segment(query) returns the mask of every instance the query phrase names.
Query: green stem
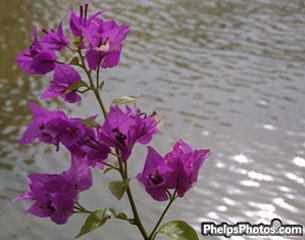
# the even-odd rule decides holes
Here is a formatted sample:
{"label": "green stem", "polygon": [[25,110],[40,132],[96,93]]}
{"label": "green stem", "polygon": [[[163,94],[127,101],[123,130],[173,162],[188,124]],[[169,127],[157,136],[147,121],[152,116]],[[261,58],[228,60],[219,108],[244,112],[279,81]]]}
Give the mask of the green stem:
{"label": "green stem", "polygon": [[138,214],[137,210],[132,194],[130,187],[129,185],[126,191],[134,216],[134,220],[136,224],[136,225],[140,231],[145,240],[147,240],[149,239],[146,232],[144,227],[142,223]]}
{"label": "green stem", "polygon": [[79,48],[78,51],[78,53],[80,57],[81,61],[81,65],[78,66],[81,66],[84,70],[85,71],[90,83],[90,87],[93,88],[94,88],[94,84],[89,70],[88,71],[87,67],[85,63],[84,56],[82,55],[81,48]]}
{"label": "green stem", "polygon": [[[79,47],[78,51],[81,61],[81,65],[80,65],[84,70],[85,71],[90,83],[90,86],[94,93],[102,110],[105,119],[107,116],[107,112],[105,108],[101,99],[100,93],[98,88],[97,87],[99,86],[94,86],[94,83],[91,74],[90,69],[89,71],[85,63],[84,56],[83,56],[80,48]],[[98,70],[99,72],[99,67]]]}
{"label": "green stem", "polygon": [[98,162],[101,163],[115,170],[119,171],[119,168],[109,163],[101,161]]}
{"label": "green stem", "polygon": [[[84,69],[88,78],[90,83],[90,87],[93,91],[99,104],[105,118],[105,120],[108,114],[105,108],[102,100],[100,94],[98,87],[99,87],[99,69],[98,67],[97,74],[97,81],[96,79],[97,86],[94,86],[94,83],[91,75],[91,71],[89,70],[88,69],[85,63],[84,56],[83,56],[80,48],[79,47],[78,51],[81,61],[80,67]],[[142,235],[145,240],[149,239],[139,216],[135,202],[131,191],[130,187],[129,185],[126,191],[132,210],[134,217],[134,222],[135,224],[138,228]],[[124,181],[128,179],[127,172],[127,163],[124,163],[126,167],[124,167],[120,152],[118,148],[116,148],[116,153],[119,165],[118,169],[121,175],[121,176]]]}
{"label": "green stem", "polygon": [[85,93],[90,90],[92,89],[88,88],[84,90],[77,90],[78,93]]}
{"label": "green stem", "polygon": [[100,83],[99,85],[99,80],[100,66],[101,60],[100,60],[97,68],[96,81],[96,85],[98,89],[99,87]]}
{"label": "green stem", "polygon": [[79,50],[71,48],[68,44],[66,47],[70,50],[71,50],[72,53],[74,53],[78,51]]}
{"label": "green stem", "polygon": [[124,162],[124,173],[127,180],[128,178],[128,171],[127,162]]}
{"label": "green stem", "polygon": [[155,236],[156,232],[164,217],[172,204],[176,198],[176,189],[173,195],[170,195],[170,200],[168,204],[162,213],[158,221],[148,238],[148,240],[153,240]]}
{"label": "green stem", "polygon": [[[147,240],[149,239],[147,235],[146,231],[143,225],[139,216],[137,208],[131,191],[130,185],[128,185],[126,192],[131,206],[134,217],[134,221],[136,225],[141,233],[144,239]],[[116,152],[118,156],[117,158],[118,158],[119,167],[121,176],[124,181],[128,179],[127,163],[125,162],[124,161],[124,166],[121,156],[120,151],[117,147],[116,149]]]}
{"label": "green stem", "polygon": [[96,87],[94,90],[93,89],[95,95],[97,99],[101,109],[103,113],[105,120],[108,114],[103,104],[99,91]]}
{"label": "green stem", "polygon": [[54,60],[55,63],[61,64],[65,65],[67,63],[59,61],[58,60]]}
{"label": "green stem", "polygon": [[81,205],[79,205],[81,204],[77,202],[74,207],[74,209],[78,210],[80,214],[81,213],[86,213],[90,214],[93,213],[93,212],[87,209]]}

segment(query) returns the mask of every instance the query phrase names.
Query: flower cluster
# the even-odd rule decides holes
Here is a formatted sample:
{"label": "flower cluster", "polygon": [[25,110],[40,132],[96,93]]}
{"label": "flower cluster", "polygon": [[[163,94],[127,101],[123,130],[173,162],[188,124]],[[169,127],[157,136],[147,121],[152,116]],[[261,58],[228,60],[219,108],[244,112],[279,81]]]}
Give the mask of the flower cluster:
{"label": "flower cluster", "polygon": [[148,147],[148,153],[143,172],[137,175],[137,179],[144,185],[146,190],[155,200],[162,201],[168,200],[169,197],[168,192],[169,189],[175,189],[179,197],[183,197],[186,191],[190,189],[197,180],[199,170],[203,163],[208,157],[210,150],[206,149],[198,150],[194,150],[187,144],[183,140],[179,140],[174,146],[172,151],[166,154],[163,158],[156,150],[151,147]]}
{"label": "flower cluster", "polygon": [[[103,169],[105,164],[108,160],[108,155],[115,152],[115,149],[119,149],[120,154],[123,161],[127,161],[136,142],[143,144],[147,144],[152,140],[152,136],[159,132],[159,125],[160,121],[155,118],[155,113],[148,116],[138,108],[135,112],[127,106],[126,114],[117,105],[113,105],[102,127],[98,124],[94,127],[89,127],[85,124],[87,119],[73,118],[68,118],[63,111],[49,111],[41,108],[34,103],[30,103],[34,118],[33,122],[29,125],[20,141],[21,144],[30,144],[36,141],[55,145],[58,150],[61,144],[66,147],[70,152],[72,157],[72,167],[77,159],[79,165],[88,167],[96,167]],[[57,187],[56,183],[65,181],[66,177],[72,175],[70,169],[68,175],[65,171],[62,175],[37,174],[33,174],[29,176],[32,182],[31,187],[31,196],[35,196],[36,190],[36,186],[35,182],[43,178],[50,185],[54,185],[55,190]],[[36,216],[42,217],[51,216],[45,214],[45,209],[41,207],[41,214],[36,206],[45,201],[35,197],[29,198],[25,194],[17,200],[32,199],[37,201],[28,212]],[[94,122],[95,116],[88,118]],[[50,218],[57,223],[63,223],[52,218]],[[73,200],[79,194],[73,194]],[[60,212],[56,212],[57,216]],[[69,214],[64,217],[71,216]],[[69,203],[73,202],[72,199]]]}
{"label": "flower cluster", "polygon": [[[57,31],[43,29],[44,36],[39,40],[36,26],[33,30],[33,41],[29,48],[23,51],[16,59],[20,67],[29,74],[45,74],[55,70],[53,80],[50,86],[42,96],[41,98],[52,98],[60,96],[66,101],[70,103],[74,103],[81,100],[79,95],[74,91],[66,91],[73,84],[81,80],[81,78],[77,71],[67,64],[59,61],[56,52],[64,51],[67,48],[73,52],[78,50],[70,47],[70,41],[68,37],[64,35],[62,23],[60,21]],[[126,38],[130,28],[126,25],[119,25],[114,21],[104,21],[98,16],[104,12],[100,11],[88,18],[88,3],[85,6],[81,5],[79,16],[71,9],[70,22],[70,29],[75,38],[74,44],[78,46],[80,50],[85,50],[85,55],[88,65],[91,70],[95,70],[100,67],[103,68],[111,68],[119,65],[123,42]]]}
{"label": "flower cluster", "polygon": [[159,132],[159,121],[155,117],[155,113],[148,116],[138,108],[134,113],[130,107],[126,106],[127,112],[123,112],[117,105],[113,105],[110,110],[110,112],[103,125],[100,131],[101,139],[110,146],[118,148],[120,151],[122,156],[122,160],[125,161],[130,157],[131,151],[133,147],[136,142],[143,144],[148,144],[152,139],[153,135]]}
{"label": "flower cluster", "polygon": [[64,224],[73,213],[74,206],[77,201],[80,192],[89,189],[92,185],[92,178],[91,171],[86,164],[76,157],[73,157],[71,163],[70,169],[60,174],[45,174],[35,173],[29,175],[30,181],[30,191],[14,199],[17,200],[32,200],[36,201],[32,207],[26,212],[38,217],[51,217],[52,221],[58,224]]}
{"label": "flower cluster", "polygon": [[[127,165],[136,144],[147,145],[159,131],[161,121],[156,116],[156,111],[149,115],[137,107],[132,108],[126,104],[125,109],[120,108],[117,104],[134,101],[133,97],[126,97],[110,106],[109,112],[105,109],[100,95],[101,87],[99,80],[99,74],[100,68],[112,68],[119,64],[123,43],[127,36],[129,29],[128,25],[119,25],[114,21],[103,21],[99,16],[104,12],[100,11],[88,17],[88,4],[80,6],[79,15],[71,9],[70,22],[70,30],[74,38],[73,42],[64,33],[61,21],[56,31],[43,29],[44,36],[39,40],[36,27],[33,31],[34,40],[30,47],[17,57],[17,62],[22,69],[30,74],[44,74],[54,71],[53,80],[41,97],[42,99],[60,96],[68,103],[75,103],[81,101],[81,94],[91,90],[95,94],[104,116],[104,122],[99,122],[96,115],[85,119],[79,118],[70,118],[62,110],[50,111],[42,108],[33,102],[29,104],[35,117],[24,133],[20,141],[21,144],[30,144],[38,142],[55,145],[57,150],[62,146],[69,151],[71,158],[71,164],[70,169],[59,174],[34,173],[29,175],[30,183],[30,191],[16,198],[15,200],[33,200],[35,204],[26,212],[39,217],[50,217],[52,221],[58,224],[64,224],[74,212],[90,212],[81,206],[78,201],[80,192],[87,190],[92,186],[91,168],[103,169],[107,166],[119,172],[122,179],[111,186],[119,184],[119,189],[111,190],[119,200],[125,190],[131,203],[134,216],[133,224],[137,225],[145,239],[152,239],[154,232],[148,237],[141,223],[128,186],[129,180],[127,170]],[[173,150],[162,157],[153,147],[148,147],[148,152],[143,172],[137,175],[138,181],[143,184],[147,192],[157,201],[172,200],[176,197],[182,197],[197,181],[199,169],[210,153],[209,149],[194,150],[181,139],[174,146]],[[67,63],[60,61],[56,52],[67,50],[73,54],[72,60]],[[79,67],[84,70],[88,78],[88,82],[83,81],[81,75],[72,65]],[[93,82],[92,72],[96,72],[96,83]],[[111,161],[116,156],[116,162]]]}

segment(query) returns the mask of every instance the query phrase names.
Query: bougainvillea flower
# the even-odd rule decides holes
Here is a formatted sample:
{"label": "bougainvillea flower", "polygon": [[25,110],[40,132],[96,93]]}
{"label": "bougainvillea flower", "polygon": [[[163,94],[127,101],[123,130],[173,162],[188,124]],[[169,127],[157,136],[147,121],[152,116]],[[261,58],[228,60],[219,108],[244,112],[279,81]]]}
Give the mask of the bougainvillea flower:
{"label": "bougainvillea flower", "polygon": [[75,184],[74,188],[79,192],[87,190],[91,187],[93,183],[91,170],[90,169],[84,160],[76,156],[71,155],[73,156],[72,157],[71,165],[68,171],[64,172],[65,176],[70,179],[70,181],[75,183]]}
{"label": "bougainvillea flower", "polygon": [[74,103],[78,102],[82,99],[81,98],[75,90],[68,93],[65,93],[68,88],[73,84],[76,82],[81,81],[81,77],[77,71],[72,67],[68,65],[64,64],[57,64],[55,68],[55,70],[53,80],[51,84],[41,97],[42,99],[49,98],[54,98],[58,96],[60,96],[66,101],[70,103]]}
{"label": "bougainvillea flower", "polygon": [[119,64],[121,52],[122,50],[123,42],[127,36],[130,27],[126,25],[119,26],[115,21],[104,21],[97,17],[104,12],[100,11],[89,17],[88,16],[88,4],[83,5],[80,5],[80,12],[81,13],[77,14],[72,10],[70,17],[70,28],[74,36],[75,36],[85,40],[85,46],[82,41],[82,48],[86,47],[87,50],[86,57],[90,69],[96,70],[99,65],[103,68],[110,68],[115,66]]}
{"label": "bougainvillea flower", "polygon": [[83,31],[87,28],[88,28],[91,23],[94,23],[98,16],[103,13],[103,11],[99,11],[93,15],[88,18],[88,4],[84,4],[86,5],[80,5],[79,8],[79,14],[77,14],[72,10],[74,9],[71,10],[70,21],[70,28],[74,36],[78,37],[82,37],[83,35]]}
{"label": "bougainvillea flower", "polygon": [[78,138],[76,142],[68,148],[72,155],[74,155],[79,156],[79,157],[84,159],[84,160],[87,164],[88,165],[92,167],[96,167],[102,170],[104,167],[103,161],[104,162],[108,160],[108,155],[111,151],[111,149],[99,139],[97,132],[96,134],[96,129],[92,128],[86,128],[85,133],[82,137]]}
{"label": "bougainvillea flower", "polygon": [[166,194],[167,188],[167,182],[173,174],[171,168],[166,165],[162,157],[156,150],[151,147],[148,147],[148,153],[145,164],[143,172],[137,175],[137,180],[144,185],[146,190],[152,197],[154,199],[158,201],[166,201],[169,197],[167,193]]}
{"label": "bougainvillea flower", "polygon": [[135,143],[134,130],[136,123],[136,121],[126,113],[121,110],[117,105],[112,105],[109,113],[101,129],[100,133],[100,137],[104,143],[111,147],[119,148],[123,159],[125,162],[129,158],[134,144]]}
{"label": "bougainvillea flower", "polygon": [[[88,165],[95,167],[103,168],[105,166],[100,162],[108,159],[108,155],[112,150],[101,139],[96,129],[87,127],[82,118],[68,118],[64,112],[60,111],[49,111],[42,108],[31,102],[30,104],[34,117],[34,121],[30,124],[20,140],[20,144],[30,144],[38,140],[40,142],[56,145],[59,150],[59,143],[63,144],[71,153],[73,155],[83,158]],[[89,120],[93,120],[97,117],[95,116],[89,118]]]}
{"label": "bougainvillea flower", "polygon": [[89,189],[92,185],[92,175],[90,170],[87,165],[82,162],[82,160],[74,157],[72,160],[71,166],[69,170],[60,174],[45,174],[35,173],[29,175],[30,182],[29,185],[31,190],[13,200],[33,200],[36,202],[26,212],[38,217],[51,217],[52,222],[59,224],[64,224],[73,213],[74,204],[76,203],[80,192]]}
{"label": "bougainvillea flower", "polygon": [[59,142],[61,143],[68,148],[73,145],[81,138],[85,135],[86,131],[86,127],[81,118],[71,118],[66,120],[63,124],[50,124],[53,131],[55,131],[59,133],[58,138]]}
{"label": "bougainvillea flower", "polygon": [[90,28],[90,27],[85,31],[86,35],[86,38],[89,42],[89,50],[87,51],[86,58],[90,69],[96,70],[99,65],[103,68],[110,68],[114,67],[119,64],[121,52],[123,46],[123,42],[126,38],[129,31],[130,27],[126,25],[119,26],[115,21],[108,21],[106,22],[102,22],[100,27],[96,27]]}
{"label": "bougainvillea flower", "polygon": [[50,32],[44,29],[43,31],[45,34],[45,36],[41,39],[40,43],[47,49],[57,51],[62,51],[65,47],[69,45],[69,39],[64,35],[63,31],[62,22],[59,23],[57,31],[56,33],[52,28]]}
{"label": "bougainvillea flower", "polygon": [[175,177],[175,182],[169,181],[167,187],[170,189],[176,189],[178,197],[183,197],[184,195],[197,181],[199,171],[203,163],[208,157],[211,151],[208,149],[193,150],[191,147],[182,140],[179,140],[174,146],[172,151],[165,155],[164,160],[168,166],[172,169]]}
{"label": "bougainvillea flower", "polygon": [[93,167],[99,168],[100,169],[104,169],[104,165],[103,162],[107,162],[108,160],[108,156],[111,151],[111,150],[107,145],[100,142],[91,140],[92,141],[87,141],[86,145],[83,145],[80,149],[86,153],[85,158],[86,163],[90,166]]}
{"label": "bougainvillea flower", "polygon": [[[64,112],[60,111],[51,111],[45,110],[41,108],[37,105],[31,102],[29,104],[32,110],[34,117],[34,121],[30,124],[20,140],[20,144],[29,144],[33,143],[37,139],[42,142],[47,143],[53,144],[57,146],[58,146],[59,142],[58,137],[59,133],[49,128],[50,125],[57,124],[64,122],[67,117],[66,116]],[[55,122],[53,121],[56,120]]]}
{"label": "bougainvillea flower", "polygon": [[187,144],[183,140],[179,140],[174,146],[172,151],[166,154],[163,159],[153,148],[149,148],[143,172],[137,175],[137,179],[144,185],[147,192],[157,201],[164,201],[168,199],[166,191],[170,189],[175,189],[179,197],[183,197],[186,192],[197,182],[198,174],[200,168],[209,155],[210,151],[209,149],[194,150]]}
{"label": "bougainvillea flower", "polygon": [[161,121],[156,119],[156,112],[154,112],[150,115],[148,115],[140,110],[141,109],[137,109],[135,112],[128,106],[126,106],[127,111],[128,115],[132,117],[136,122],[135,128],[135,132],[134,134],[137,142],[141,144],[148,144],[152,139],[153,135],[157,134],[159,132],[159,128],[160,124]]}
{"label": "bougainvillea flower", "polygon": [[41,108],[34,103],[30,103],[30,106],[34,115],[34,119],[25,132],[23,136],[20,141],[21,144],[28,144],[32,143],[37,140],[41,142],[52,144],[56,145],[58,150],[60,142],[66,147],[69,148],[77,143],[81,139],[87,134],[86,127],[81,118],[68,118],[63,111],[49,111]]}
{"label": "bougainvillea flower", "polygon": [[154,114],[147,117],[147,114],[143,113],[138,109],[135,113],[126,105],[127,110],[125,114],[117,105],[112,105],[109,113],[100,131],[100,139],[106,144],[111,147],[115,147],[119,149],[121,153],[123,161],[126,161],[129,157],[132,151],[133,146],[137,142],[143,144],[147,144],[152,138],[152,136],[158,132],[158,121],[154,119]]}
{"label": "bougainvillea flower", "polygon": [[30,74],[45,74],[55,69],[55,61],[57,58],[56,54],[51,50],[45,49],[43,49],[41,45],[37,36],[37,33],[36,26],[33,31],[33,36],[34,40],[30,47],[23,52],[19,55],[18,55],[16,60],[20,67],[25,71]]}

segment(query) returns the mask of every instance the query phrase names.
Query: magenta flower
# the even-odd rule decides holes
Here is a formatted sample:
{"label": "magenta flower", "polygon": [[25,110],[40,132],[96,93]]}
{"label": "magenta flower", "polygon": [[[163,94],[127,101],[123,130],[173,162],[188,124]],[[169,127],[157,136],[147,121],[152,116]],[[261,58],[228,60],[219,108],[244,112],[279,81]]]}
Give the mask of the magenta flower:
{"label": "magenta flower", "polygon": [[141,109],[136,109],[135,113],[129,106],[126,106],[127,112],[127,114],[133,118],[135,120],[136,124],[134,136],[135,137],[137,142],[141,144],[148,144],[152,139],[153,135],[159,133],[159,129],[160,123],[161,121],[156,119],[156,112],[154,112],[150,115],[148,115],[140,110]]}
{"label": "magenta flower", "polygon": [[60,124],[65,121],[67,117],[64,112],[60,111],[51,111],[45,110],[41,108],[37,105],[31,102],[29,104],[32,110],[34,117],[34,121],[30,124],[20,140],[20,144],[31,144],[37,139],[42,142],[52,144],[58,146],[59,142],[58,137],[60,132],[54,131],[52,126]]}
{"label": "magenta flower", "polygon": [[[91,128],[87,128],[82,119],[78,118],[68,118],[63,111],[51,111],[45,110],[33,103],[29,103],[34,115],[34,121],[29,126],[23,135],[20,141],[21,144],[30,144],[37,140],[46,143],[53,144],[59,148],[59,143],[63,144],[71,153],[72,155],[83,159],[88,165],[102,169],[105,166],[100,162],[108,159],[108,155],[111,151],[111,149],[99,139],[95,129]],[[95,120],[96,116],[88,118],[91,120]]]}
{"label": "magenta flower", "polygon": [[87,49],[86,58],[90,69],[96,70],[99,65],[103,68],[111,68],[119,64],[121,52],[123,46],[123,42],[127,36],[130,27],[126,25],[119,26],[115,21],[104,21],[97,17],[104,12],[100,11],[89,17],[88,16],[88,4],[80,5],[80,15],[76,14],[73,10],[70,16],[70,28],[74,36],[79,37],[85,41],[81,43],[81,47]]}
{"label": "magenta flower", "polygon": [[162,157],[156,150],[151,147],[148,147],[148,152],[143,172],[137,175],[137,179],[144,185],[146,190],[152,197],[154,199],[158,201],[166,201],[169,197],[167,193],[166,194],[167,188],[167,183],[173,175],[172,170],[169,166],[167,166]]}
{"label": "magenta flower", "polygon": [[45,49],[43,49],[38,39],[36,27],[35,27],[33,31],[33,36],[34,40],[30,47],[23,52],[19,55],[18,55],[16,60],[20,67],[25,71],[30,74],[45,74],[55,69],[55,61],[57,58],[56,54],[51,50]]}
{"label": "magenta flower", "polygon": [[30,103],[30,106],[34,115],[34,119],[25,132],[20,141],[21,144],[30,144],[37,140],[46,143],[53,144],[59,147],[59,143],[61,143],[68,148],[76,144],[78,140],[85,136],[86,132],[86,126],[81,118],[68,118],[63,111],[51,111],[45,110],[33,103]]}
{"label": "magenta flower", "polygon": [[68,148],[73,145],[76,144],[79,139],[83,137],[86,133],[86,127],[81,118],[71,118],[69,119],[64,120],[66,121],[58,121],[54,120],[50,126],[50,127],[53,131],[58,133],[58,138],[59,142],[63,144],[64,146]]}
{"label": "magenta flower", "polygon": [[108,160],[108,155],[111,151],[111,149],[107,145],[103,143],[96,132],[96,129],[90,128],[86,128],[85,133],[82,137],[78,138],[76,142],[68,148],[72,155],[78,156],[84,159],[84,160],[88,165],[92,167],[96,167],[100,169],[104,169],[104,164],[101,162],[104,162]]}
{"label": "magenta flower", "polygon": [[135,120],[126,113],[125,113],[116,105],[112,105],[109,113],[104,123],[104,124],[100,130],[100,137],[104,143],[111,147],[115,147],[120,149],[123,161],[126,161],[129,157],[131,153],[134,143],[135,143],[132,129],[134,128],[136,124]]}
{"label": "magenta flower", "polygon": [[143,172],[137,175],[137,179],[144,185],[147,192],[157,201],[164,201],[168,199],[166,192],[167,190],[174,189],[179,197],[183,197],[184,195],[197,181],[199,170],[203,163],[209,155],[210,151],[209,149],[194,150],[187,144],[183,140],[179,140],[174,146],[172,151],[166,154],[163,159],[154,149],[150,148],[148,149],[148,153]]}
{"label": "magenta flower", "polygon": [[100,137],[103,142],[109,146],[119,148],[122,156],[123,161],[126,161],[129,157],[132,151],[132,149],[135,143],[138,142],[142,144],[147,144],[152,139],[152,135],[156,134],[159,130],[158,129],[158,124],[159,122],[154,119],[154,114],[148,117],[138,109],[135,114],[128,106],[127,109],[127,113],[123,112],[117,105],[112,105],[109,114],[106,119],[105,122],[100,131]]}
{"label": "magenta flower", "polygon": [[44,29],[43,31],[46,35],[41,39],[40,43],[47,49],[57,51],[62,51],[65,47],[69,45],[69,39],[65,36],[64,35],[62,26],[62,22],[61,21],[56,32],[52,29],[51,28],[51,33]]}
{"label": "magenta flower", "polygon": [[94,23],[98,18],[97,18],[101,13],[102,15],[103,11],[99,11],[93,15],[88,18],[88,8],[89,4],[85,4],[84,6],[82,5],[79,6],[79,15],[74,12],[73,9],[71,10],[70,21],[70,28],[74,36],[79,37],[83,37],[83,31],[87,28],[88,28],[90,24]]}
{"label": "magenta flower", "polygon": [[[51,111],[45,110],[33,103],[29,103],[34,115],[34,119],[25,132],[20,141],[21,144],[30,144],[37,140],[41,142],[55,145],[59,150],[59,143],[63,144],[71,153],[73,155],[83,159],[90,166],[96,167],[103,169],[104,165],[100,161],[106,161],[111,150],[100,138],[96,132],[97,129],[87,128],[82,119],[78,118],[68,118],[63,111]],[[94,120],[96,116],[95,116],[88,119]]]}
{"label": "magenta flower", "polygon": [[81,77],[78,72],[71,67],[71,66],[63,64],[57,64],[55,68],[55,71],[52,83],[51,84],[41,97],[42,99],[49,98],[54,98],[58,96],[60,96],[66,101],[70,103],[74,103],[78,102],[82,99],[81,98],[75,90],[71,92],[67,93],[64,92],[75,82],[81,81]]}
{"label": "magenta flower", "polygon": [[76,203],[80,192],[89,189],[92,185],[92,175],[90,169],[80,159],[73,157],[70,169],[67,171],[60,174],[45,174],[35,173],[29,175],[30,183],[30,191],[14,199],[15,200],[33,200],[36,202],[26,212],[38,217],[51,217],[52,222],[59,224],[64,224],[73,213],[74,204]]}
{"label": "magenta flower", "polygon": [[208,149],[193,150],[191,147],[182,140],[179,140],[174,146],[172,151],[165,155],[164,160],[168,166],[172,168],[175,177],[172,177],[176,180],[173,182],[168,182],[167,187],[170,189],[176,189],[179,197],[183,197],[184,195],[197,181],[199,171],[203,163],[208,157],[211,151]]}
{"label": "magenta flower", "polygon": [[93,183],[91,170],[83,159],[77,157],[72,155],[71,165],[69,169],[65,174],[70,180],[70,181],[74,183],[74,188],[79,192],[87,190],[91,187]]}
{"label": "magenta flower", "polygon": [[115,21],[109,21],[105,22],[99,21],[96,23],[100,26],[95,26],[96,22],[92,23],[92,27],[90,26],[86,29],[85,34],[86,38],[89,43],[89,50],[87,51],[86,58],[90,69],[96,70],[99,65],[103,68],[110,68],[114,67],[119,64],[123,43],[126,38],[129,31],[130,27],[126,25],[119,26]]}

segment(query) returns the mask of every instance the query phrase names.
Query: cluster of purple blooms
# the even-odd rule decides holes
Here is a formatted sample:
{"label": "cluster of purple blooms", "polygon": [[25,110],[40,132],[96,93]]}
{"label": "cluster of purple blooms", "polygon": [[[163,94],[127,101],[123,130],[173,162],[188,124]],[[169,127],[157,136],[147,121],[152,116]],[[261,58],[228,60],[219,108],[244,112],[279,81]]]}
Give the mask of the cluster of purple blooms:
{"label": "cluster of purple blooms", "polygon": [[[117,105],[113,104],[103,124],[90,125],[86,124],[86,120],[95,121],[97,116],[92,116],[87,119],[75,118],[70,118],[62,111],[48,111],[33,103],[29,103],[35,119],[28,127],[20,141],[21,144],[30,144],[34,142],[40,142],[55,145],[57,151],[62,145],[71,153],[71,167],[60,174],[49,174],[35,173],[29,175],[30,183],[30,191],[16,198],[16,200],[35,200],[34,205],[26,212],[39,217],[51,217],[52,221],[58,224],[64,224],[73,213],[74,207],[78,200],[80,192],[89,189],[92,185],[91,168],[103,169],[111,155],[119,154],[122,161],[126,164],[130,157],[135,143],[148,144],[159,131],[160,121],[156,117],[156,113],[147,114],[138,109],[133,110],[128,105],[124,111]],[[174,190],[180,198],[190,189],[197,180],[199,170],[209,154],[209,150],[194,150],[180,139],[174,146],[172,150],[163,157],[152,147],[148,147],[148,153],[143,172],[137,175],[138,181],[143,184],[147,192],[157,201],[166,201],[169,197],[168,190]],[[60,96],[67,102],[72,103],[79,102],[81,98],[77,89],[67,91],[71,85],[81,80],[80,74],[70,65],[58,61],[56,51],[62,51],[67,48],[74,51],[70,46],[70,41],[63,31],[62,23],[60,23],[57,30],[43,31],[45,35],[42,39],[38,39],[36,27],[33,31],[34,40],[30,47],[17,57],[17,62],[21,68],[30,74],[45,74],[54,70],[54,76],[51,84],[43,94],[41,98],[52,98]],[[119,25],[114,21],[104,21],[100,18],[101,10],[88,18],[88,5],[80,6],[80,13],[76,14],[72,9],[70,17],[70,29],[78,45],[78,51],[84,51],[87,64],[92,71],[98,68],[110,68],[119,64],[124,39],[128,36],[129,26]]]}
{"label": "cluster of purple blooms", "polygon": [[[55,70],[53,80],[50,86],[42,96],[42,98],[53,98],[59,96],[63,97],[67,102],[74,103],[82,100],[75,90],[66,94],[66,90],[74,83],[81,80],[80,75],[69,65],[58,61],[56,51],[62,51],[66,48],[69,48],[70,41],[68,37],[64,35],[61,21],[56,32],[52,29],[48,31],[44,29],[41,31],[46,35],[40,40],[38,39],[36,26],[33,31],[33,42],[30,47],[21,53],[17,58],[17,62],[21,68],[29,74],[45,74]],[[104,12],[100,11],[88,18],[88,3],[84,6],[80,5],[80,14],[78,15],[72,10],[70,17],[70,29],[76,40],[80,45],[80,50],[86,50],[85,56],[90,70],[96,70],[99,65],[102,68],[111,68],[117,66],[119,63],[123,45],[123,42],[127,36],[130,28],[126,25],[119,25],[114,21],[104,21],[98,17]]]}

